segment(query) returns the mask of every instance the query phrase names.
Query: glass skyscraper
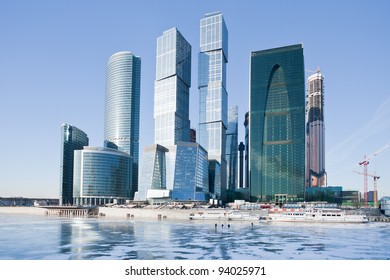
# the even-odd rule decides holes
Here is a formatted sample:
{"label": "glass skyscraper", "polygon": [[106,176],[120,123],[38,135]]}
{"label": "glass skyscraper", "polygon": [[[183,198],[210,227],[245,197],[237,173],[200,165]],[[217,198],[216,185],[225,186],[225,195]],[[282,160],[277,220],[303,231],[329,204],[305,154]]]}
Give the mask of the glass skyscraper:
{"label": "glass skyscraper", "polygon": [[156,69],[156,75],[154,99],[155,138],[155,144],[166,146],[174,145],[179,141],[190,141],[189,101],[189,89],[191,85],[191,46],[176,28],[173,28],[164,32],[157,40]]}
{"label": "glass skyscraper", "polygon": [[139,135],[140,113],[140,85],[141,59],[128,51],[124,51],[113,54],[109,59],[107,66],[106,95],[105,108],[105,129],[104,138],[106,147],[120,150],[129,154],[132,161],[130,173],[129,188],[129,194],[131,199],[138,188]]}
{"label": "glass skyscraper", "polygon": [[227,188],[233,190],[238,188],[238,178],[237,174],[238,168],[237,169],[238,157],[238,106],[233,106],[229,107],[228,114],[228,127],[226,133],[226,150],[227,172],[228,177],[227,184]]}
{"label": "glass skyscraper", "polygon": [[200,96],[199,113],[199,143],[207,150],[209,160],[217,160],[221,165],[221,185],[222,197],[226,190],[226,180],[227,176],[225,152],[226,146],[227,113],[228,99],[228,94],[226,90],[226,64],[228,61],[228,32],[222,14],[218,12],[217,13],[207,14],[200,22],[200,48],[198,68],[198,87]]}
{"label": "glass skyscraper", "polygon": [[79,205],[99,205],[107,203],[112,203],[116,199],[118,204],[123,204],[129,197],[129,190],[128,188],[130,179],[128,170],[131,168],[131,158],[129,154],[115,149],[95,147],[86,147],[82,150],[75,151],[74,160],[74,191],[73,189],[74,204]]}
{"label": "glass skyscraper", "polygon": [[249,153],[250,193],[252,200],[269,201],[275,199],[276,195],[281,195],[288,200],[303,200],[305,180],[305,91],[304,68],[303,46],[299,44],[284,47],[253,52],[251,54],[250,98]]}
{"label": "glass skyscraper", "polygon": [[84,146],[88,146],[89,140],[86,133],[74,126],[67,124],[63,124],[61,128],[61,149],[60,178],[60,197],[59,201],[60,205],[73,204],[73,184],[74,162],[74,151],[83,149]]}
{"label": "glass skyscraper", "polygon": [[156,76],[154,98],[155,138],[155,144],[144,148],[140,177],[139,190],[136,195],[136,200],[163,201],[171,200],[178,201],[206,201],[208,197],[208,163],[207,152],[198,144],[190,141],[189,100],[189,90],[191,83],[191,46],[175,27],[166,31],[157,39]]}

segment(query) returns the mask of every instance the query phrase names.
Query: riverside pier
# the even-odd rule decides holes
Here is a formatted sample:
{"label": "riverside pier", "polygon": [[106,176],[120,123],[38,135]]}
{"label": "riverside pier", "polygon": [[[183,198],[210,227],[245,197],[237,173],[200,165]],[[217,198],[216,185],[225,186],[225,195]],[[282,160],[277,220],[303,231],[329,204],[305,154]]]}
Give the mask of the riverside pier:
{"label": "riverside pier", "polygon": [[73,217],[81,217],[96,216],[98,213],[98,207],[94,206],[88,206],[84,207],[78,206],[44,206],[45,211],[45,215],[51,216],[52,215],[60,216]]}

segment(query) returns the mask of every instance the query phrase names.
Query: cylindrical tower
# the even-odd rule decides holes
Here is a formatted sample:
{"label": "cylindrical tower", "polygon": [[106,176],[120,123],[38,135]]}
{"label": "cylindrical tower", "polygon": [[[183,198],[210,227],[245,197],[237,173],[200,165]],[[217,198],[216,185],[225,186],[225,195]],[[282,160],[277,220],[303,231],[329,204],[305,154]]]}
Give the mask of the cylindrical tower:
{"label": "cylindrical tower", "polygon": [[140,111],[140,83],[141,59],[128,51],[124,51],[113,54],[109,59],[107,66],[106,95],[105,108],[105,146],[111,148],[117,149],[127,153],[131,156],[132,166],[130,171],[130,185],[129,187],[131,199],[135,191],[137,191],[138,181],[139,135]]}

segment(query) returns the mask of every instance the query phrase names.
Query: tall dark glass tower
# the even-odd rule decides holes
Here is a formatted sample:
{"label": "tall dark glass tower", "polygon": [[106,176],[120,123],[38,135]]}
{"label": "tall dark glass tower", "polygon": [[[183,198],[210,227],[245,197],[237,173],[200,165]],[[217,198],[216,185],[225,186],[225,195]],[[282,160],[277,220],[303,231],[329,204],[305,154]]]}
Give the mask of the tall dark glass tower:
{"label": "tall dark glass tower", "polygon": [[89,140],[86,133],[74,126],[67,124],[63,124],[61,128],[61,152],[60,175],[60,196],[59,201],[60,205],[73,204],[73,185],[74,163],[74,151],[83,149],[84,146],[88,146]]}
{"label": "tall dark glass tower", "polygon": [[140,86],[141,64],[141,59],[128,51],[124,51],[113,54],[109,59],[107,66],[106,95],[105,106],[105,147],[112,148],[128,153],[131,157],[130,180],[130,184],[129,188],[130,198],[133,198],[134,193],[138,188],[139,135],[140,113]]}
{"label": "tall dark glass tower", "polygon": [[305,88],[304,67],[303,46],[299,44],[283,47],[253,52],[251,54],[250,102],[249,163],[251,200],[269,201],[281,196],[288,200],[303,200],[305,180]]}
{"label": "tall dark glass tower", "polygon": [[245,177],[244,175],[245,180],[245,184],[244,188],[249,188],[249,112],[246,112],[245,117],[244,125],[245,129],[245,160]]}

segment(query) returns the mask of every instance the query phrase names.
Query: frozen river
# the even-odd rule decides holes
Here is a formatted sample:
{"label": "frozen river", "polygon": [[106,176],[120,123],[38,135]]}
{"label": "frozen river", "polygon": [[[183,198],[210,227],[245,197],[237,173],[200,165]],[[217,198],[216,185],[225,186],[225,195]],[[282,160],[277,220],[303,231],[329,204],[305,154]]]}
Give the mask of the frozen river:
{"label": "frozen river", "polygon": [[51,216],[0,214],[0,259],[4,260],[83,259],[112,259],[116,260],[137,259],[155,260],[194,259],[243,260],[265,259],[270,260],[321,260],[328,259],[335,260],[354,259],[377,260],[390,259],[390,223],[344,224],[311,224],[281,223],[277,224],[267,223],[233,222],[229,225],[218,223],[216,228],[214,222],[186,221],[159,221],[119,220],[96,218],[61,218]]}

